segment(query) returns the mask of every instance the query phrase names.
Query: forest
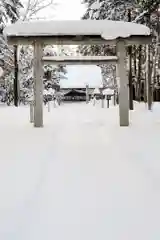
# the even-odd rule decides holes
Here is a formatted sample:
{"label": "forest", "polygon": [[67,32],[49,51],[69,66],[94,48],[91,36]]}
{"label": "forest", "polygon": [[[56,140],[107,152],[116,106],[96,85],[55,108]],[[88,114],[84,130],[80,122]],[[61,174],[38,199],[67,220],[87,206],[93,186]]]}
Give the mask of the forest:
{"label": "forest", "polygon": [[[129,46],[127,50],[127,66],[129,83],[130,109],[133,110],[133,100],[142,101],[149,102],[149,107],[150,109],[153,101],[160,101],[160,33],[160,4],[159,0],[91,0],[83,0],[83,3],[87,6],[83,19],[94,19],[98,20],[103,19],[118,21],[124,21],[137,23],[146,25],[151,29],[152,37],[152,44],[145,46],[141,45],[137,46]],[[80,48],[80,52],[85,55],[105,55],[114,56],[116,53],[116,48],[108,46],[94,46],[84,46]],[[107,65],[103,66],[100,66],[103,78],[103,83],[105,86],[116,87],[116,67],[113,65]]]}

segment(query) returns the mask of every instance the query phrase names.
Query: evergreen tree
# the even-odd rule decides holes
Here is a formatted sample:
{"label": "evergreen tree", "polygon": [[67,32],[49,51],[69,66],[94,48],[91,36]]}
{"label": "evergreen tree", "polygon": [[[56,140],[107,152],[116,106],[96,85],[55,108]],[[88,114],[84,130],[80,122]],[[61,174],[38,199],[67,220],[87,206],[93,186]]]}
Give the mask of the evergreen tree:
{"label": "evergreen tree", "polygon": [[24,7],[23,6],[20,0],[1,0],[2,4],[3,8],[4,7],[6,15],[8,16],[6,17],[10,19],[12,23],[16,22],[19,19],[20,15],[20,9]]}
{"label": "evergreen tree", "polygon": [[[82,19],[94,19],[98,20],[100,19],[115,20],[120,21],[118,20],[128,21],[128,11],[131,11],[131,21],[147,25],[152,29],[153,38],[153,42],[151,46],[152,57],[151,58],[152,74],[156,80],[154,81],[158,81],[158,74],[156,70],[160,61],[160,57],[158,58],[158,44],[160,37],[160,29],[158,8],[160,3],[159,0],[99,0],[84,0],[83,3],[86,4],[86,11]],[[132,52],[133,62],[133,73],[137,86],[142,86],[138,79],[145,79],[145,62],[146,60],[145,47],[134,47]],[[105,45],[101,46],[94,45],[90,46],[86,46],[80,47],[80,52],[85,55],[115,55],[115,49],[111,47]],[[108,80],[113,83],[115,74],[112,70],[115,66],[110,65],[106,66],[101,66],[103,79],[104,83],[108,85]],[[137,92],[141,92],[140,88]]]}
{"label": "evergreen tree", "polygon": [[[18,75],[20,86],[19,85],[20,91],[20,100],[24,102],[24,99],[30,96],[33,88],[33,46],[19,46],[18,50],[14,51],[16,47],[8,47],[4,38],[1,34],[0,43],[0,48],[1,52],[0,57],[0,66],[3,66],[4,70],[4,75],[3,77],[7,91],[11,97],[7,96],[13,101],[14,81],[15,77],[14,72],[15,74],[15,68],[14,64],[15,62],[15,56],[19,58],[16,60],[19,64],[19,69],[16,69]],[[0,16],[2,16],[3,28],[7,22],[15,22],[20,16],[20,10],[22,6],[19,0],[0,0],[0,3],[4,11],[0,12]],[[59,66],[45,65],[44,68],[44,85],[46,88],[50,86],[54,87],[55,84],[59,84],[60,79],[65,78],[66,72],[66,67],[58,65]],[[67,48],[63,46],[59,47],[59,49],[54,46],[48,46],[44,48],[44,55],[54,56],[53,55],[65,54],[69,52]],[[19,86],[16,86],[15,90],[18,94],[17,87]],[[32,8],[32,13],[34,10]],[[16,8],[13,7],[16,6]],[[45,4],[44,7],[45,9]]]}
{"label": "evergreen tree", "polygon": [[[45,65],[44,68],[44,80],[45,88],[50,88],[50,87],[54,88],[54,86],[59,85],[60,80],[64,78],[65,78],[66,72],[67,74],[66,67],[62,65]],[[47,56],[62,56],[66,54],[65,48],[62,46],[59,47],[55,46],[48,46],[44,48],[44,55]]]}
{"label": "evergreen tree", "polygon": [[[135,0],[88,0],[84,0],[84,4],[86,4],[87,10],[86,8],[86,13],[84,14],[83,19],[87,19],[102,20],[104,19],[109,20],[113,20],[117,21],[122,20],[128,21],[128,9],[132,8],[133,9],[134,8],[136,4]],[[115,48],[111,47],[112,46],[100,45],[102,46],[97,45],[94,45],[90,46],[84,46],[80,48],[80,52],[85,55],[91,54],[96,55],[102,55],[100,56],[107,55],[114,56],[116,53]],[[101,65],[101,68],[103,83],[105,86],[108,85],[112,86],[115,85],[115,76],[116,78],[115,70],[115,66],[111,64],[107,65]]]}
{"label": "evergreen tree", "polygon": [[83,19],[94,19],[99,20],[103,19],[112,20],[126,20],[127,22],[127,11],[130,7],[131,8],[135,7],[136,3],[135,0],[95,0],[84,0],[85,5],[86,3],[87,8],[86,12],[83,17]]}
{"label": "evergreen tree", "polygon": [[[19,77],[20,85],[21,101],[25,101],[25,98],[30,97],[33,91],[33,57],[34,59],[33,52],[33,47],[31,46],[19,46]],[[44,68],[43,84],[44,82],[44,89],[46,89],[58,87],[59,83],[61,79],[66,78],[66,72],[67,74],[66,68],[65,66],[57,65],[53,65],[49,64],[51,65],[44,65],[43,70]],[[59,47],[53,46],[47,46],[45,47],[44,48],[44,56],[57,56],[66,54],[69,51],[63,46]],[[71,53],[71,48],[70,51]]]}
{"label": "evergreen tree", "polygon": [[[14,79],[16,79],[16,77],[18,70],[16,70],[17,66],[18,66],[16,63],[16,47],[10,50],[6,43],[3,34],[3,30],[5,25],[9,22],[13,23],[17,21],[19,19],[20,15],[20,10],[23,6],[20,1],[21,0],[0,0],[0,24],[1,22],[0,31],[0,50],[3,60],[1,60],[1,67],[2,65],[5,70],[5,65],[9,65],[7,64],[12,56],[14,59],[15,76]],[[16,90],[15,92],[17,93],[18,91]],[[18,99],[18,95],[16,94],[17,95],[17,99]],[[16,88],[17,90],[17,85]]]}

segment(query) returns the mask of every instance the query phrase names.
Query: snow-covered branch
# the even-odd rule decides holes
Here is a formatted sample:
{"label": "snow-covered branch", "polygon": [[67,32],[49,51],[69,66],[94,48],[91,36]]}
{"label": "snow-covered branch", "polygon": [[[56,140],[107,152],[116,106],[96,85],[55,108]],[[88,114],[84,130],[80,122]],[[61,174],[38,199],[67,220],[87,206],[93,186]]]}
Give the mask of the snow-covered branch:
{"label": "snow-covered branch", "polygon": [[155,1],[151,7],[150,7],[146,10],[145,10],[137,16],[133,22],[136,23],[140,21],[147,15],[152,13],[158,9],[159,7],[158,1]]}
{"label": "snow-covered branch", "polygon": [[135,18],[133,22],[136,23],[138,22],[146,16],[144,15],[147,15],[149,13],[148,10],[146,10],[144,11]]}

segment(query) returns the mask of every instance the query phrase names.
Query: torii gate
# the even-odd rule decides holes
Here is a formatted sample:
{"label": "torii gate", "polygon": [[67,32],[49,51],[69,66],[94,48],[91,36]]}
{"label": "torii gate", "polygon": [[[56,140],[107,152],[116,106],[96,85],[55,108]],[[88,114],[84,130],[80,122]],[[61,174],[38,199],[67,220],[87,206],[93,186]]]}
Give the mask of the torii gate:
{"label": "torii gate", "polygon": [[[4,33],[7,36],[8,44],[16,45],[31,44],[34,46],[34,127],[43,127],[43,63],[62,64],[102,64],[113,63],[117,64],[117,73],[119,77],[119,106],[120,126],[129,126],[129,101],[128,80],[126,72],[126,46],[140,44],[149,44],[151,40],[149,28],[143,25],[127,22],[104,20],[78,20],[74,21],[47,21],[25,22],[18,22],[5,28]],[[76,45],[85,44],[83,45],[102,44],[116,46],[117,52],[117,57],[97,56],[77,57],[43,57],[43,44],[47,45],[51,44],[60,45]]]}

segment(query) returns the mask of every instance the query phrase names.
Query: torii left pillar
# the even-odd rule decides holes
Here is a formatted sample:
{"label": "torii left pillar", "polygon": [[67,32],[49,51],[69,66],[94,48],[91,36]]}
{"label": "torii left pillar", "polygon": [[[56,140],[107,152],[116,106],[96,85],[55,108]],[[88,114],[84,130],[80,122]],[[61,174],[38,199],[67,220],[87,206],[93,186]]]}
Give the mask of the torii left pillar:
{"label": "torii left pillar", "polygon": [[43,67],[42,63],[43,51],[43,44],[39,41],[35,41],[34,44],[34,127],[41,128],[39,127],[43,127]]}

